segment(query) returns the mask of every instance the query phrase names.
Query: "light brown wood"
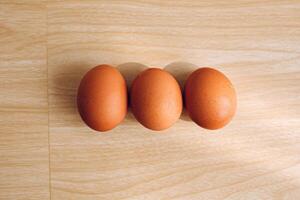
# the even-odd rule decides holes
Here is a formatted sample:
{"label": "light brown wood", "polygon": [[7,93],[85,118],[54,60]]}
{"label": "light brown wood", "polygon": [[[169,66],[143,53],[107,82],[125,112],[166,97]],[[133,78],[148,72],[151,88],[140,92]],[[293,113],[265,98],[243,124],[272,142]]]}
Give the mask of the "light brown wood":
{"label": "light brown wood", "polygon": [[15,199],[28,199],[45,200],[49,199],[49,169],[48,116],[47,79],[47,60],[46,47],[47,39],[46,35],[47,31],[46,22],[47,18],[46,11],[46,3],[40,3],[21,4],[13,3],[5,3],[1,1],[0,6],[0,200]]}
{"label": "light brown wood", "polygon": [[[64,199],[138,200],[145,199],[183,200],[216,199],[283,199],[288,200],[299,199],[300,191],[300,1],[294,1],[173,1],[103,1],[81,0],[59,1],[1,1],[0,6],[0,53],[0,109],[0,199],[51,199],[57,200]],[[238,96],[238,111],[233,121],[226,128],[216,131],[208,131],[195,126],[184,113],[179,121],[168,130],[157,133],[143,128],[129,112],[123,123],[108,133],[96,133],[83,124],[76,110],[76,89],[83,74],[92,67],[104,63],[115,65],[126,77],[129,82],[145,65],[164,68],[174,74],[181,82],[197,66],[214,66],[225,73],[235,85]]]}

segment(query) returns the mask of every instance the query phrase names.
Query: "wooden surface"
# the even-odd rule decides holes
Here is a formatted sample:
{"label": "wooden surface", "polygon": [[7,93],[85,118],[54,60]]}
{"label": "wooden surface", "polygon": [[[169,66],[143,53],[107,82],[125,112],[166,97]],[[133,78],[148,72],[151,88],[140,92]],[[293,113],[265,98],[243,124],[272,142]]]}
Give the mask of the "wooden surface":
{"label": "wooden surface", "polygon": [[46,46],[47,42],[46,11],[46,4],[38,3],[23,4],[7,3],[0,2],[0,110],[0,200],[12,199],[16,200],[23,199],[49,199],[49,172],[48,111],[47,84],[47,59]]}
{"label": "wooden surface", "polygon": [[[71,0],[67,1],[12,1],[0,0],[0,199],[51,199],[55,200],[68,199],[134,200],[149,199],[178,200],[225,199],[235,200],[272,199],[297,200],[300,195],[300,2],[296,0],[280,1],[205,1],[190,0],[178,1],[90,1]],[[235,85],[238,96],[238,111],[233,121],[226,128],[216,131],[207,131],[194,125],[184,113],[179,121],[169,129],[160,133],[155,133],[142,127],[129,112],[124,122],[112,131],[104,134],[93,131],[83,124],[77,112],[75,104],[76,88],[85,71],[102,62],[118,66],[129,82],[145,65],[165,68],[182,81],[194,68],[190,63],[200,66],[215,66],[226,74]]]}

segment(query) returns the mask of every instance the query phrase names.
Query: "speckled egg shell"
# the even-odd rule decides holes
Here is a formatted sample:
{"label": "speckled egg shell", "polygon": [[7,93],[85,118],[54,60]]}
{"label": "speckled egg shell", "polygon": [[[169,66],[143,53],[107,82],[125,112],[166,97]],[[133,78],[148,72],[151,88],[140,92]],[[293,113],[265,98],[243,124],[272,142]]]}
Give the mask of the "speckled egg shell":
{"label": "speckled egg shell", "polygon": [[78,110],[83,121],[91,128],[98,131],[107,131],[114,128],[116,126],[123,120],[126,114],[127,110],[127,90],[125,81],[123,77],[119,71],[115,68],[111,66],[107,65],[100,65],[95,67],[86,73],[82,79],[80,85],[78,89],[77,100]]}
{"label": "speckled egg shell", "polygon": [[147,128],[158,131],[169,128],[179,118],[182,111],[182,96],[179,84],[173,76],[167,72],[161,69],[157,68],[149,68],[139,74],[133,82],[130,93],[131,108],[133,113],[135,117],[141,124]]}
{"label": "speckled egg shell", "polygon": [[236,111],[237,102],[235,90],[232,84],[228,78],[224,74],[217,70],[210,68],[201,68],[193,72],[188,78],[185,85],[184,97],[185,99],[185,105],[188,113],[191,119],[200,126],[207,129],[218,129],[223,127],[230,122]]}

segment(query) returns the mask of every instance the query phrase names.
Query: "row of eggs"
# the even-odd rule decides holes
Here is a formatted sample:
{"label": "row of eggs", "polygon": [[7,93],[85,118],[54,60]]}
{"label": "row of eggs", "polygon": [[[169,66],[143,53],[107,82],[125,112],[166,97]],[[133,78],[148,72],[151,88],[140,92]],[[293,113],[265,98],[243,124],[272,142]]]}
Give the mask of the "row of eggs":
{"label": "row of eggs", "polygon": [[206,67],[197,69],[189,75],[185,83],[183,93],[175,78],[165,70],[157,68],[149,68],[139,73],[132,83],[128,93],[125,80],[121,73],[114,67],[107,65],[100,65],[93,68],[86,73],[82,79],[78,88],[77,99],[78,111],[83,121],[91,128],[97,131],[107,131],[112,129],[122,122],[127,112],[128,100],[133,114],[137,120],[146,128],[157,131],[167,129],[179,119],[184,105],[190,118],[201,127],[212,130],[221,128],[230,122],[235,113],[237,103],[235,90],[229,79],[222,73],[215,69]]}

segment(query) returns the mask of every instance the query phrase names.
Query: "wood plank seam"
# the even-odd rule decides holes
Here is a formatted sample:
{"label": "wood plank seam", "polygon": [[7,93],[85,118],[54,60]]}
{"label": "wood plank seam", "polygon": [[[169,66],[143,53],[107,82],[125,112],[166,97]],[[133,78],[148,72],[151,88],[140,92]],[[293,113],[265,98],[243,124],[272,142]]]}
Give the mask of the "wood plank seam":
{"label": "wood plank seam", "polygon": [[47,81],[47,93],[48,111],[48,154],[49,172],[49,199],[51,200],[51,154],[50,137],[50,110],[49,93],[49,74],[48,57],[48,2],[47,0],[45,4],[46,8],[46,61],[47,73],[46,77]]}

